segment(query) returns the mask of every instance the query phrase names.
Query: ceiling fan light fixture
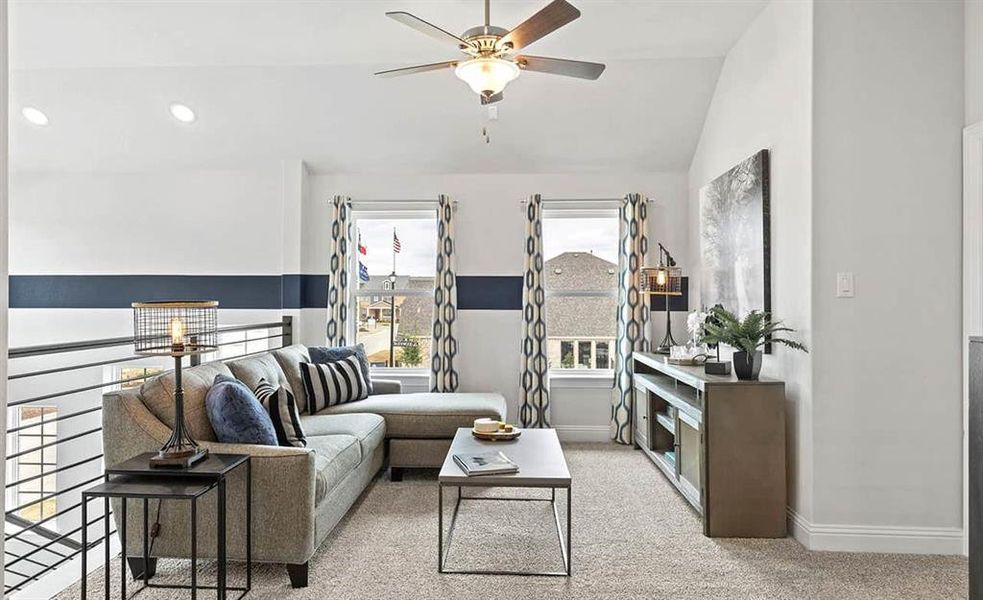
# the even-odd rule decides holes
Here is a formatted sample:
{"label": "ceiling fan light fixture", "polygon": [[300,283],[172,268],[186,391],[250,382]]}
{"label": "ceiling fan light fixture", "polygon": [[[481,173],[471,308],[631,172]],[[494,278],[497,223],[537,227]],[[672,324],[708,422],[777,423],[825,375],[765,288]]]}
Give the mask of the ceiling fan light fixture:
{"label": "ceiling fan light fixture", "polygon": [[517,78],[520,72],[518,65],[514,61],[491,57],[479,57],[459,63],[455,70],[455,75],[467,84],[478,95],[491,96],[502,92],[508,83]]}

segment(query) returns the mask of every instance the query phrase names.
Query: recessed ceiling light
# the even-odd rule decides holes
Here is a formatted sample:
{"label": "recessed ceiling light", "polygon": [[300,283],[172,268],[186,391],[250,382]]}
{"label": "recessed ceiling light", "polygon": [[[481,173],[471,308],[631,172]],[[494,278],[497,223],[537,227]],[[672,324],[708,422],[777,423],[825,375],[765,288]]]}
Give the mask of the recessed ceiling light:
{"label": "recessed ceiling light", "polygon": [[22,108],[22,114],[26,120],[35,125],[41,126],[45,126],[49,124],[49,119],[42,111],[34,107],[29,106]]}
{"label": "recessed ceiling light", "polygon": [[178,120],[185,123],[195,122],[196,116],[193,110],[186,105],[178,103],[172,103],[169,108],[171,115]]}

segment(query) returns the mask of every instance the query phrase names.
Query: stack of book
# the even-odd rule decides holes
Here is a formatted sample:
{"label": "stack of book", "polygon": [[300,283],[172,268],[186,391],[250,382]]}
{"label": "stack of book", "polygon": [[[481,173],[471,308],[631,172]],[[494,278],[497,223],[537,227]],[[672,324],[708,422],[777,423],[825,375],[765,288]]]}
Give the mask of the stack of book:
{"label": "stack of book", "polygon": [[518,465],[512,461],[500,451],[498,452],[492,452],[472,454],[454,454],[453,459],[466,475],[471,476],[515,473],[519,471]]}

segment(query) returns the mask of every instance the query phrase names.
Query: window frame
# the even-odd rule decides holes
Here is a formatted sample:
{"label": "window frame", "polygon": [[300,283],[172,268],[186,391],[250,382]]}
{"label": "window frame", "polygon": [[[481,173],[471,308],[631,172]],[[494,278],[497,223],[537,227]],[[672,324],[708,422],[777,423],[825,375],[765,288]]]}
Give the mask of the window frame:
{"label": "window frame", "polygon": [[[599,382],[601,387],[613,381],[614,369],[602,369],[594,367],[584,368],[565,368],[550,366],[549,371],[550,380],[559,382],[558,387],[579,387],[584,381]],[[562,205],[544,208],[542,216],[543,221],[551,219],[619,218],[619,209],[599,202],[596,207],[587,203],[572,205]],[[565,298],[609,297],[618,300],[618,291],[617,286],[612,290],[545,290],[547,305],[551,298]],[[609,346],[609,358],[614,359],[613,350],[617,343],[617,331]],[[592,347],[591,364],[596,364],[596,341],[591,341]],[[569,340],[577,348],[582,341],[570,338]],[[549,314],[547,310],[547,337],[549,333]],[[579,354],[575,352],[575,366]],[[566,337],[562,341],[568,341]]]}
{"label": "window frame", "polygon": [[[428,218],[437,219],[437,202],[399,201],[363,201],[352,203],[351,219],[353,228],[357,231],[359,221],[365,220],[402,221]],[[355,251],[350,253],[348,268],[349,272],[354,274],[354,285],[349,285],[348,298],[349,311],[346,337],[356,344],[358,323],[358,298],[378,296],[382,298],[397,297],[433,297],[435,288],[426,289],[412,288],[397,290],[397,294],[387,293],[394,291],[380,288],[359,289],[358,268],[358,252],[356,243]],[[370,366],[370,375],[379,375],[381,379],[387,377],[406,378],[420,377],[425,374],[429,377],[430,369],[424,366],[416,367],[382,367]],[[437,239],[432,240],[436,248]],[[436,282],[436,274],[434,274],[434,285]]]}

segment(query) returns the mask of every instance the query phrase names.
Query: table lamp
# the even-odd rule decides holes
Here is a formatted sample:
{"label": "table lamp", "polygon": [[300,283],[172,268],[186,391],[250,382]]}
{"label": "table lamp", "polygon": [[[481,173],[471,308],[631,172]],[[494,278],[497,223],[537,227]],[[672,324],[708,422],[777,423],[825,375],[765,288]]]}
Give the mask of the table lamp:
{"label": "table lamp", "polygon": [[669,354],[672,347],[677,344],[672,335],[671,329],[670,296],[682,296],[682,270],[676,266],[676,262],[665,247],[659,242],[659,266],[641,268],[640,286],[641,292],[646,294],[664,296],[665,300],[666,322],[666,334],[655,351],[659,353]]}
{"label": "table lamp", "polygon": [[184,356],[205,354],[217,350],[217,301],[194,301],[132,302],[135,353],[146,356],[169,356],[174,358],[174,410],[174,427],[170,438],[150,461],[150,467],[188,468],[204,458],[207,454],[190,435],[184,419],[184,393],[182,385],[182,360]]}

